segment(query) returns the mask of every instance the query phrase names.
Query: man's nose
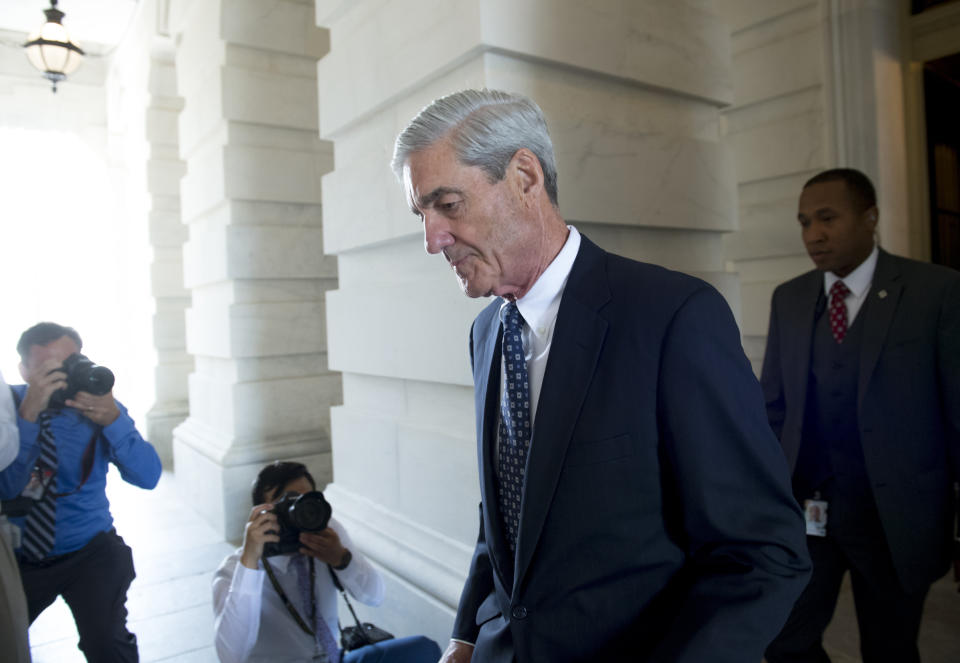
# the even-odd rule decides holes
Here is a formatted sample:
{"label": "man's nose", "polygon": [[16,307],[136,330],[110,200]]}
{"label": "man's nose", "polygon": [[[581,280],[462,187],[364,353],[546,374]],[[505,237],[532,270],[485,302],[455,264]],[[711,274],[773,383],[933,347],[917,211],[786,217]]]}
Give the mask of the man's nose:
{"label": "man's nose", "polygon": [[441,215],[428,211],[423,215],[424,242],[426,251],[430,254],[436,254],[441,252],[445,248],[453,244],[455,240],[450,231],[449,222]]}
{"label": "man's nose", "polygon": [[812,244],[824,241],[826,238],[826,234],[820,224],[812,223],[803,229],[802,237],[805,244]]}

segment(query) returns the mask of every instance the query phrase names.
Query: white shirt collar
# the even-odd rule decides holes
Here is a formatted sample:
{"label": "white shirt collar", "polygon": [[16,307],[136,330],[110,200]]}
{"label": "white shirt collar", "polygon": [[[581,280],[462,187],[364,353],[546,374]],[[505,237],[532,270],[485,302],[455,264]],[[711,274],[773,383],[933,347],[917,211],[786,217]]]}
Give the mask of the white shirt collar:
{"label": "white shirt collar", "polygon": [[878,248],[875,244],[873,249],[868,257],[857,267],[852,272],[842,279],[832,272],[824,272],[824,283],[825,293],[829,296],[830,290],[834,283],[840,280],[848,287],[852,294],[858,298],[862,298],[869,288],[871,286],[878,258]]}
{"label": "white shirt collar", "polygon": [[[288,567],[294,555],[298,554],[300,553],[288,553],[290,554],[275,555],[266,558],[270,565],[280,573],[286,573]],[[242,552],[242,548],[237,549]],[[262,569],[262,559],[260,565]]]}
{"label": "white shirt collar", "polygon": [[551,319],[556,317],[560,298],[578,252],[582,238],[576,228],[568,225],[568,236],[562,249],[526,294],[516,302],[519,311],[530,330],[535,336],[539,337],[547,333]]}

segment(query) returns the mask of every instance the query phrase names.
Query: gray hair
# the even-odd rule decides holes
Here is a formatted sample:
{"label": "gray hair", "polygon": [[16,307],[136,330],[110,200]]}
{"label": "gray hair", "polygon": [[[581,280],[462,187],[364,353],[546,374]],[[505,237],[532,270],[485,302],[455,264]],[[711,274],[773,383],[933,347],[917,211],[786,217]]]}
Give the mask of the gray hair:
{"label": "gray hair", "polygon": [[395,143],[392,167],[398,179],[402,178],[403,167],[410,155],[428,148],[443,138],[449,137],[458,161],[464,165],[478,167],[486,173],[493,183],[505,178],[506,168],[514,154],[521,148],[528,148],[537,156],[544,174],[545,189],[552,204],[558,206],[556,163],[553,148],[543,112],[533,100],[521,95],[495,90],[465,90],[437,99],[422,110],[398,136]]}

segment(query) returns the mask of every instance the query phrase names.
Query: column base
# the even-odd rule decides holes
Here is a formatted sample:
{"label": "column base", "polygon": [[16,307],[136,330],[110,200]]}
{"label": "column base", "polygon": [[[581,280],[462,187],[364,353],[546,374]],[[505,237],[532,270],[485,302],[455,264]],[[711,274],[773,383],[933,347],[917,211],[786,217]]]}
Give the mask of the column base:
{"label": "column base", "polygon": [[161,460],[164,470],[171,470],[173,465],[173,430],[187,418],[189,412],[188,403],[185,401],[171,404],[155,404],[146,415],[146,438],[155,448]]}

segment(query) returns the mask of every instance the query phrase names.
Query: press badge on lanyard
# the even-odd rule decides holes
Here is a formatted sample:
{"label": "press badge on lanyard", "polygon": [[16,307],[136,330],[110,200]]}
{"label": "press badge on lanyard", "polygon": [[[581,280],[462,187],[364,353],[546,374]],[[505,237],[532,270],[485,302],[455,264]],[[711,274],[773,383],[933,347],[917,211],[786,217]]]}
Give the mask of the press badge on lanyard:
{"label": "press badge on lanyard", "polygon": [[37,500],[41,499],[53,478],[54,473],[50,468],[40,465],[36,465],[31,472],[30,478],[26,486],[22,492],[22,496]]}
{"label": "press badge on lanyard", "polygon": [[811,536],[826,537],[828,503],[820,498],[820,493],[816,492],[813,499],[806,499],[803,503],[804,516],[806,527],[806,534]]}

